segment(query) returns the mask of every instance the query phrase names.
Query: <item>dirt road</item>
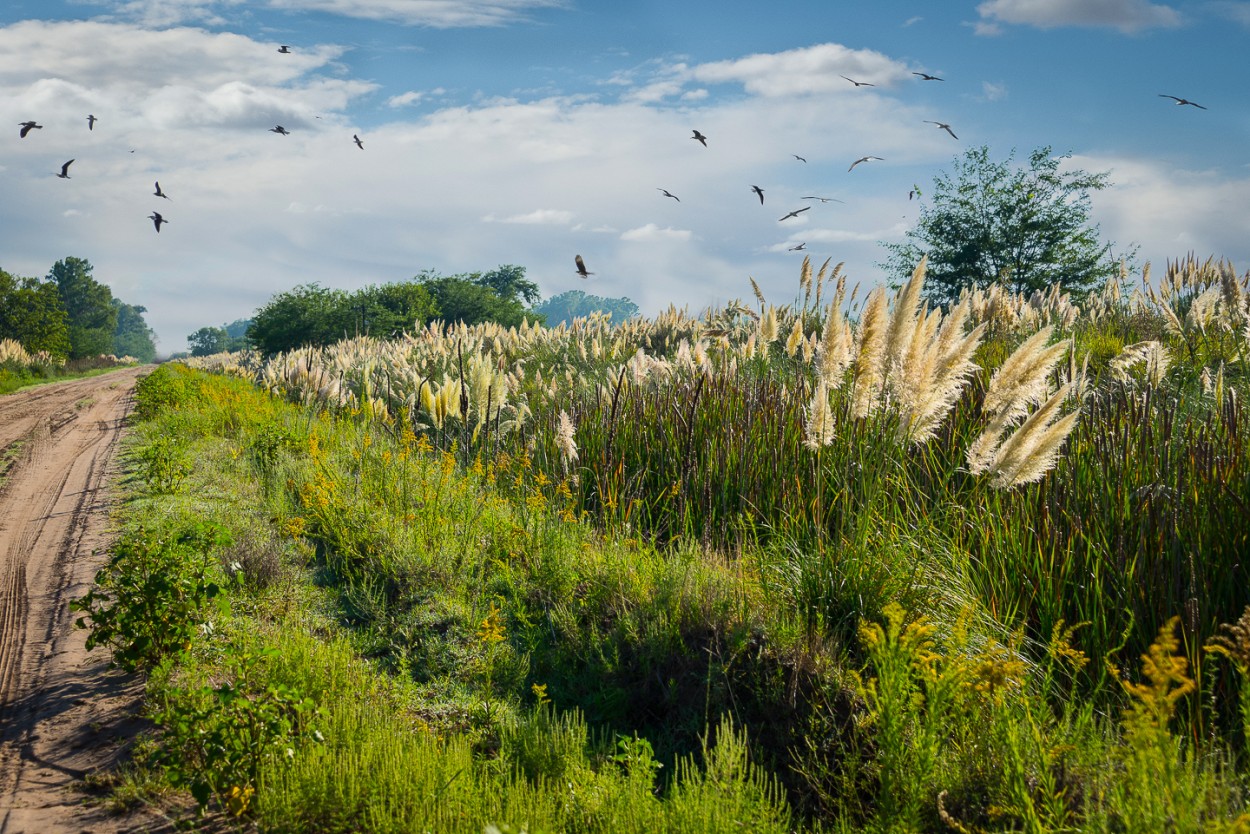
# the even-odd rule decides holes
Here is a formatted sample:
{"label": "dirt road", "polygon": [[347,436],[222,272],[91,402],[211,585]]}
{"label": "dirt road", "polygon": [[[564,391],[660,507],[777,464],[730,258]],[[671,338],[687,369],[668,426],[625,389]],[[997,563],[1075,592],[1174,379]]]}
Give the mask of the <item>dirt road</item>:
{"label": "dirt road", "polygon": [[150,369],[125,369],[97,377],[41,386],[0,397],[0,833],[149,831],[160,827],[160,819],[119,818],[84,803],[85,794],[75,786],[89,773],[112,764],[132,736],[139,686],[108,667],[107,650],[85,651],[85,632],[74,628],[67,602],[85,593],[104,558],[109,529],[109,481],[136,377]]}

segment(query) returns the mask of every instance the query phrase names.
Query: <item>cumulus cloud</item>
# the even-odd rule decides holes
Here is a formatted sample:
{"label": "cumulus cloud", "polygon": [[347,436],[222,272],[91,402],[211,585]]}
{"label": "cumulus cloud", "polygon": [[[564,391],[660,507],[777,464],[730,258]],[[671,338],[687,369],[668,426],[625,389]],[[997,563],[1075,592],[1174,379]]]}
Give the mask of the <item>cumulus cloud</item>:
{"label": "cumulus cloud", "polygon": [[394,108],[399,108],[417,104],[431,96],[440,96],[445,94],[445,89],[440,87],[427,91],[408,91],[404,93],[389,97],[387,100],[387,106]]}
{"label": "cumulus cloud", "polygon": [[527,213],[517,214],[502,218],[498,218],[490,214],[484,216],[482,221],[526,225],[568,225],[572,222],[574,215],[570,211],[550,209],[539,209]]}
{"label": "cumulus cloud", "polygon": [[691,230],[677,229],[670,227],[660,228],[656,223],[648,223],[643,226],[627,230],[620,235],[620,239],[624,241],[641,242],[668,240],[689,241],[692,236]]}
{"label": "cumulus cloud", "polygon": [[1045,29],[1069,26],[1098,26],[1115,28],[1127,33],[1153,28],[1179,26],[1181,21],[1179,13],[1171,7],[1142,0],[987,0],[976,7],[982,21],[976,27],[977,34],[998,34],[1001,30],[998,24],[1025,24]]}
{"label": "cumulus cloud", "polygon": [[874,50],[854,49],[835,43],[824,44],[773,53],[760,53],[738,59],[700,64],[689,70],[689,77],[704,83],[740,83],[750,93],[768,97],[805,95],[835,92],[849,92],[855,89],[843,76],[885,87],[910,78],[910,73],[904,64]]}

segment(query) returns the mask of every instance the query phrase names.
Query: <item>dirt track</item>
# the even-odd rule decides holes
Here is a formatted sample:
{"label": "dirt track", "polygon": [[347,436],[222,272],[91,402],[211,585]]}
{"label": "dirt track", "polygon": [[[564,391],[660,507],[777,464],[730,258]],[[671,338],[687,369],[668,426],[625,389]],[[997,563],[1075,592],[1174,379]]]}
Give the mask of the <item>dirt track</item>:
{"label": "dirt track", "polygon": [[85,632],[74,628],[67,602],[85,593],[103,559],[108,533],[109,482],[136,378],[150,368],[123,370],[92,378],[41,386],[0,397],[0,834],[23,832],[89,832],[152,831],[161,827],[161,819],[118,818],[85,803],[86,795],[78,788],[85,775],[114,763],[132,736],[138,684],[107,668],[107,650],[85,651]]}

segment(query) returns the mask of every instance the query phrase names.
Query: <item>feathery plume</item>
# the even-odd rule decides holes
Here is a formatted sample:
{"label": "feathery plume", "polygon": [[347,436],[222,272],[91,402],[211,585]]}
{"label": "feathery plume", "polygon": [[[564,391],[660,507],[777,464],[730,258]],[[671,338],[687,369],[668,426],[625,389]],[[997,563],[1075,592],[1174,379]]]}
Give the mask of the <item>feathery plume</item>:
{"label": "feathery plume", "polygon": [[787,355],[793,358],[804,338],[803,323],[801,316],[796,316],[794,322],[793,326],[786,342],[785,349]]}
{"label": "feathery plume", "polygon": [[749,280],[756,298],[759,303],[762,311],[765,304],[766,304],[765,299],[759,287],[754,278],[749,276]]}
{"label": "feathery plume", "polygon": [[835,429],[833,412],[829,403],[829,389],[822,380],[817,385],[811,401],[807,409],[804,445],[814,451],[830,444],[835,437]]}
{"label": "feathery plume", "polygon": [[558,420],[556,439],[565,473],[568,474],[570,467],[578,460],[578,452],[574,437],[575,428],[571,419],[565,410],[561,410]]}
{"label": "feathery plume", "polygon": [[853,364],[854,396],[852,410],[854,418],[868,417],[875,409],[883,386],[885,351],[888,324],[884,288],[878,287],[869,293],[862,313],[857,335],[856,357]]}
{"label": "feathery plume", "polygon": [[1048,395],[1049,389],[1047,378],[1053,367],[1069,347],[1068,342],[1059,342],[1054,345],[1045,346],[1054,328],[1048,325],[1021,344],[992,375],[982,406],[983,411],[989,415],[1008,414],[1008,421],[1013,421],[1026,413],[1029,405],[1041,403]]}

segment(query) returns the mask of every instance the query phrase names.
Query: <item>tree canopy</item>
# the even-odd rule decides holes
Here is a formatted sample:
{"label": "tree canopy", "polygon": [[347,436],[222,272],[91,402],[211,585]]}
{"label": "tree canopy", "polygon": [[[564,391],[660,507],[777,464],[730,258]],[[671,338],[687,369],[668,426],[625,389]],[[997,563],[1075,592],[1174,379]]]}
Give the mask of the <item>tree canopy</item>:
{"label": "tree canopy", "polygon": [[57,286],[62,303],[67,313],[70,345],[69,359],[112,353],[119,315],[110,287],[95,280],[92,275],[93,267],[87,260],[75,257],[68,257],[55,263],[48,276]]}
{"label": "tree canopy", "polygon": [[14,339],[30,352],[45,351],[56,357],[63,358],[68,356],[70,349],[68,318],[55,283],[32,278],[18,278],[0,269],[0,338]]}
{"label": "tree canopy", "polygon": [[548,324],[553,326],[563,322],[570,322],[577,317],[583,317],[596,312],[611,314],[613,322],[623,322],[639,314],[639,307],[628,298],[606,298],[587,294],[579,290],[570,290],[552,297],[536,306],[534,310],[545,317]]}
{"label": "tree canopy", "polygon": [[1079,293],[1094,289],[1119,272],[1118,259],[1111,254],[1111,244],[1100,241],[1098,225],[1090,225],[1090,193],[1109,186],[1108,172],[1090,173],[1083,170],[1060,171],[1061,162],[1069,155],[1056,156],[1048,146],[1031,152],[1026,167],[1013,166],[1014,153],[1001,162],[992,160],[987,146],[968,149],[962,158],[955,159],[953,171],[935,177],[930,204],[922,202],[917,226],[907,232],[905,243],[885,244],[892,254],[884,265],[894,279],[903,282],[924,254],[928,254],[925,291],[932,302],[946,304],[955,300],[963,288],[985,288],[1000,281],[1013,291],[1028,293],[1058,284],[1067,291]]}

